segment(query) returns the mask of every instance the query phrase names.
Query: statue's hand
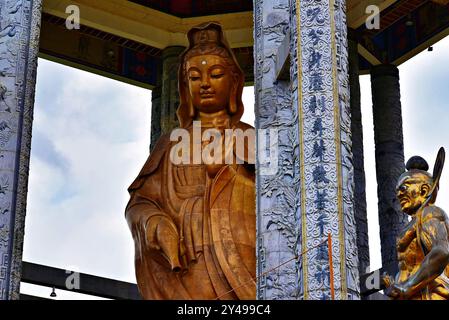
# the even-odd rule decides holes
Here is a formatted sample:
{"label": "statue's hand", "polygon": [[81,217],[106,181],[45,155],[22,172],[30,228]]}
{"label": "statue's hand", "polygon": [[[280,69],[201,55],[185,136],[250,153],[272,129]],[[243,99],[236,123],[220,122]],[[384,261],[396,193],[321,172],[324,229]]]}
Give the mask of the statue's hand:
{"label": "statue's hand", "polygon": [[400,299],[402,300],[407,299],[408,294],[407,296],[408,291],[406,287],[404,285],[400,284],[394,284],[385,289],[384,292],[385,294],[393,299]]}
{"label": "statue's hand", "polygon": [[403,300],[408,298],[409,297],[410,293],[409,287],[404,283],[395,283],[395,280],[389,275],[385,273],[384,273],[381,279],[386,289],[384,289],[384,294],[395,300]]}
{"label": "statue's hand", "polygon": [[382,284],[385,286],[384,293],[386,295],[393,299],[399,299],[401,295],[401,289],[399,285],[395,284],[395,279],[386,273],[384,273],[381,278]]}
{"label": "statue's hand", "polygon": [[395,284],[393,283],[395,282],[393,278],[389,275],[385,273],[384,273],[381,278],[381,280],[384,286],[387,288],[388,288]]}
{"label": "statue's hand", "polygon": [[182,270],[182,266],[180,261],[179,248],[179,237],[177,229],[173,222],[167,218],[163,217],[158,217],[159,221],[158,222],[150,220],[147,226],[146,231],[146,237],[148,248],[155,250],[160,250],[165,259],[167,260],[170,265],[171,271],[178,272]]}

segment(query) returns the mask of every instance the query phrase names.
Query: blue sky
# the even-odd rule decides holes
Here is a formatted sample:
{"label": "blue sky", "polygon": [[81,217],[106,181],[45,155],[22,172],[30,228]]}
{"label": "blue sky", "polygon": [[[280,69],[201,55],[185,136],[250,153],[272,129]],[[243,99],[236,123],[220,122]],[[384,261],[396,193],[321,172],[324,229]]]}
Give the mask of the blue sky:
{"label": "blue sky", "polygon": [[39,63],[33,132],[25,242],[23,260],[133,282],[133,244],[124,216],[124,209],[128,199],[127,188],[137,174],[148,155],[150,136],[151,91],[139,88],[41,59]]}
{"label": "blue sky", "polygon": [[[430,52],[426,50],[399,66],[403,125],[405,162],[414,155],[420,155],[426,159],[432,172],[435,159],[438,150],[442,145],[449,153],[449,36],[432,46],[434,50]],[[369,226],[371,269],[375,270],[381,267],[379,232],[377,214],[377,187],[375,174],[374,139],[370,82],[369,76],[360,76],[362,100],[361,104],[364,133],[364,140],[365,170],[367,186],[367,198]],[[442,175],[439,194],[436,204],[449,213],[449,163],[447,163]]]}
{"label": "blue sky", "polygon": [[[132,239],[124,217],[124,209],[128,200],[127,188],[139,171],[147,156],[150,139],[151,99],[150,91],[41,59],[39,63],[34,119],[24,254],[24,261],[32,262],[135,283],[133,256],[134,252]],[[400,67],[405,153],[406,159],[417,153],[427,159],[431,167],[439,147],[444,145],[449,152],[449,37],[435,45],[433,52],[424,51]],[[368,211],[370,227],[371,268],[376,269],[381,266],[377,216],[377,206],[371,97],[369,76],[361,76],[361,81]],[[443,173],[438,203],[444,209],[449,210],[449,174],[447,168]],[[244,88],[245,114],[243,120],[252,124],[254,117],[254,100],[252,88]],[[22,285],[22,292],[49,297],[50,289],[40,289],[30,285]],[[78,297],[58,290],[58,298],[74,298]]]}

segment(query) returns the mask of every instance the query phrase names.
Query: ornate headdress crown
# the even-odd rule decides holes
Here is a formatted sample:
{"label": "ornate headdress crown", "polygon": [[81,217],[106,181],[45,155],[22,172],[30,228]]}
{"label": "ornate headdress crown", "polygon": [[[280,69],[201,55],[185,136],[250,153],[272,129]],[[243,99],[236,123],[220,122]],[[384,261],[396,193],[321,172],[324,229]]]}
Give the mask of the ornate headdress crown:
{"label": "ornate headdress crown", "polygon": [[232,116],[231,121],[233,124],[239,122],[242,115],[244,107],[241,99],[244,82],[244,74],[240,67],[238,62],[229,44],[226,39],[221,24],[213,21],[200,24],[192,28],[187,34],[189,45],[180,57],[181,65],[178,71],[178,75],[179,79],[178,84],[180,96],[180,104],[177,113],[181,127],[188,127],[192,122],[195,112],[194,108],[188,94],[188,88],[185,82],[185,63],[188,58],[196,55],[211,54],[218,55],[226,59],[226,62],[230,64],[232,68],[233,75],[235,78],[232,98],[229,103],[229,111]]}
{"label": "ornate headdress crown", "polygon": [[215,45],[219,44],[219,39],[220,35],[218,30],[214,28],[209,28],[211,29],[199,30],[193,30],[192,35],[192,41],[193,47],[202,46]]}

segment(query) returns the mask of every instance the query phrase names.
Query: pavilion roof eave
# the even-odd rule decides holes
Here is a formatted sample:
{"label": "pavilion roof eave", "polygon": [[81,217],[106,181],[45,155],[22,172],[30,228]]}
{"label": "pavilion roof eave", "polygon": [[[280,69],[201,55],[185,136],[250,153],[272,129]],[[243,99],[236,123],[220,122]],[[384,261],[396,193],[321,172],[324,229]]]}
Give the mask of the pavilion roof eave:
{"label": "pavilion roof eave", "polygon": [[366,22],[367,19],[371,14],[369,10],[367,14],[367,8],[374,5],[378,7],[380,12],[384,11],[386,9],[398,1],[399,0],[355,0],[351,1],[348,1],[348,7],[347,16],[348,26],[351,28],[356,29]]}
{"label": "pavilion roof eave", "polygon": [[401,57],[395,60],[392,64],[399,66],[409,60],[423,51],[434,45],[441,40],[447,36],[449,36],[449,28],[447,28],[436,35],[422,44],[418,46]]}
{"label": "pavilion roof eave", "polygon": [[124,0],[102,0],[93,2],[88,0],[46,0],[44,3],[43,12],[63,18],[69,17],[66,8],[70,5],[77,5],[80,9],[80,23],[87,26],[161,49],[170,46],[186,46],[187,42],[185,35],[191,27],[205,21],[218,21],[223,24],[231,47],[247,47],[253,44],[252,24],[253,24],[252,12],[244,12],[188,18],[180,18]]}
{"label": "pavilion roof eave", "polygon": [[[44,12],[64,19],[69,15],[65,9],[70,5],[77,5],[80,9],[81,24],[158,48],[162,49],[168,46],[187,45],[185,35],[191,27],[205,21],[219,21],[224,26],[228,40],[232,48],[253,46],[253,15],[252,11],[229,13],[187,18],[181,18],[125,0],[45,0],[43,8]],[[348,12],[347,16],[348,26],[355,29],[364,23],[369,15],[365,12],[368,5],[377,5],[382,12],[398,0],[350,0],[348,4]]]}
{"label": "pavilion roof eave", "polygon": [[[194,25],[207,21],[219,21],[224,25],[231,47],[236,48],[249,47],[253,46],[253,12],[239,12],[188,18],[181,18],[168,14],[125,0],[46,0],[44,3],[43,12],[65,19],[69,15],[65,9],[70,5],[78,5],[80,9],[80,24],[131,40],[159,49],[163,49],[169,46],[187,46],[185,33]],[[390,10],[399,0],[353,0],[348,2],[348,11],[347,16],[348,26],[355,29],[363,24],[369,14],[366,13],[366,7],[373,4],[378,6],[381,11],[386,9]],[[440,40],[449,34],[449,29],[446,29],[402,56],[391,62],[396,65],[400,65],[414,56]],[[361,57],[371,65],[381,64],[380,58],[365,46],[360,44],[358,50]]]}

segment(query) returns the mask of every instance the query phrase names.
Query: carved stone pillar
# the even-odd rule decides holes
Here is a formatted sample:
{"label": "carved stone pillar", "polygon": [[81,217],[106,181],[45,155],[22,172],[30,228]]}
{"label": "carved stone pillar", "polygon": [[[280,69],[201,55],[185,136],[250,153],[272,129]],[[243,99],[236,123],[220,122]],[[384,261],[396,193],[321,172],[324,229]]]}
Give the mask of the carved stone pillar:
{"label": "carved stone pillar", "polygon": [[[298,291],[297,262],[295,258],[297,248],[299,224],[297,210],[298,212],[299,185],[297,145],[297,116],[296,107],[291,104],[291,96],[290,81],[276,81],[276,56],[289,29],[290,20],[289,1],[285,0],[274,1],[268,0],[254,1],[254,10],[255,96],[255,116],[256,128],[259,133],[271,130],[278,133],[278,139],[262,140],[264,134],[258,136],[257,144],[258,160],[256,174],[256,189],[257,200],[256,204],[258,249],[257,254],[257,271],[259,278],[257,285],[257,299],[298,299]],[[261,162],[261,156],[269,152],[278,147],[278,154],[270,164],[279,168],[269,175],[261,174],[265,164]]]}
{"label": "carved stone pillar", "polygon": [[22,254],[27,191],[34,100],[37,58],[39,47],[40,24],[42,0],[16,0],[14,1],[1,1],[0,6],[0,299],[18,299],[21,273]]}
{"label": "carved stone pillar", "polygon": [[351,116],[352,147],[354,171],[354,212],[356,221],[357,235],[357,243],[359,259],[359,274],[363,274],[367,273],[367,269],[370,265],[368,226],[366,196],[366,188],[364,164],[363,129],[362,125],[361,102],[359,75],[359,65],[358,44],[354,35],[352,35],[353,30],[348,30],[349,34],[348,40],[349,50],[349,74],[350,94]]}
{"label": "carved stone pillar", "polygon": [[[332,235],[333,243],[332,247],[335,299],[359,299],[359,283],[356,229],[353,204],[354,171],[352,161],[350,108],[349,101],[348,54],[345,12],[345,1],[338,0],[327,2],[307,0],[255,1],[254,13],[255,23],[254,33],[255,37],[256,73],[255,83],[256,101],[256,123],[258,129],[275,129],[279,132],[278,159],[279,169],[275,175],[261,175],[261,162],[258,163],[257,179],[258,253],[258,299],[331,299],[328,249],[326,241],[328,234]],[[290,81],[277,81],[274,67],[279,47],[286,32],[290,32]],[[273,148],[273,144],[267,144],[259,137],[257,145],[259,160],[262,153]]]}
{"label": "carved stone pillar", "polygon": [[399,72],[398,67],[391,65],[380,65],[372,68],[371,74],[375,144],[376,171],[378,187],[378,202],[382,260],[382,264],[385,266],[392,264],[397,265],[396,243],[396,239],[400,231],[408,221],[406,215],[400,212],[399,204],[395,196],[395,188],[398,178],[405,170],[401,106],[400,95]]}
{"label": "carved stone pillar", "polygon": [[[305,299],[330,299],[331,295],[329,275],[332,266],[334,277],[335,299],[360,299],[356,226],[354,211],[354,173],[351,134],[351,116],[349,82],[347,29],[346,18],[346,0],[319,1],[307,0],[291,0],[294,6],[292,38],[295,45],[292,49],[292,60],[296,68],[292,81],[298,84],[293,96],[293,104],[299,109],[299,131],[300,173],[301,233],[298,253],[306,251],[301,260],[301,281],[300,296]],[[322,245],[330,233],[334,242],[332,248],[333,264],[329,265],[328,248],[326,244]]]}
{"label": "carved stone pillar", "polygon": [[179,103],[178,80],[179,56],[186,49],[181,46],[166,47],[162,52],[161,71],[161,83],[152,91],[152,121],[151,146],[154,146],[158,138],[162,135],[169,132],[174,128],[178,126],[178,122],[176,112]]}

